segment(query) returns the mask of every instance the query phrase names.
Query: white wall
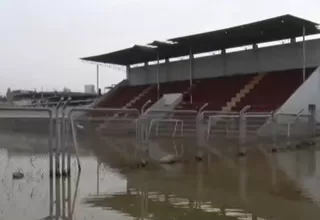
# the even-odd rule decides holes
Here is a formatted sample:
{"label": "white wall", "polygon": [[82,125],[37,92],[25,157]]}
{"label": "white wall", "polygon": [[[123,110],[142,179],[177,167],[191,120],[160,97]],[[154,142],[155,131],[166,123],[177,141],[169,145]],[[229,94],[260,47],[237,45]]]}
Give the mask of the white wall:
{"label": "white wall", "polygon": [[[267,47],[254,50],[249,50],[206,57],[199,58],[194,60],[194,71],[193,75],[195,79],[200,78],[208,78],[217,76],[237,74],[238,73],[243,73],[264,72],[278,70],[297,68],[302,68],[302,42],[291,44],[286,44],[278,46]],[[160,82],[181,80],[185,80],[189,79],[190,64],[188,59],[183,61],[172,62],[161,64],[160,67],[160,72],[159,76]],[[157,65],[139,67],[130,69],[129,78],[130,84],[134,85],[156,83]],[[311,40],[306,42],[306,66],[320,66],[320,39],[316,40]]]}
{"label": "white wall", "polygon": [[[291,96],[278,111],[279,113],[283,113],[296,114],[303,109],[303,114],[307,114],[308,112],[308,108],[309,104],[314,104],[316,105],[318,110],[320,109],[320,68],[319,66],[312,74],[307,80],[307,81],[298,88],[295,93],[294,92]],[[317,113],[317,120],[320,120],[320,111],[318,115]]]}

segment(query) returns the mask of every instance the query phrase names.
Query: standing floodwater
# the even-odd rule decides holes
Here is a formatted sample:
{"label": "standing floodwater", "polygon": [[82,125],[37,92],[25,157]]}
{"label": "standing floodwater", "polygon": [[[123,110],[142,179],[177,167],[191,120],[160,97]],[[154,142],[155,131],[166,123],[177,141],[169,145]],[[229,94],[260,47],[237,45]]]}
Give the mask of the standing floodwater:
{"label": "standing floodwater", "polygon": [[[0,219],[46,219],[52,211],[54,218],[58,215],[67,219],[68,214],[73,219],[210,219],[266,219],[297,220],[306,219],[311,220],[320,218],[320,192],[319,188],[320,180],[320,154],[316,149],[300,150],[289,150],[272,154],[267,152],[259,151],[253,152],[242,158],[232,157],[221,160],[205,152],[203,162],[189,161],[171,165],[151,166],[143,169],[118,163],[118,168],[111,169],[107,155],[109,151],[100,146],[92,147],[93,151],[81,155],[82,171],[78,176],[76,162],[72,159],[71,179],[59,180],[52,179],[50,184],[48,169],[48,157],[41,145],[46,147],[43,137],[18,134],[1,135],[0,166]],[[24,173],[24,178],[19,180],[13,180],[12,173],[17,171]],[[53,193],[53,197],[50,202],[50,189]]]}

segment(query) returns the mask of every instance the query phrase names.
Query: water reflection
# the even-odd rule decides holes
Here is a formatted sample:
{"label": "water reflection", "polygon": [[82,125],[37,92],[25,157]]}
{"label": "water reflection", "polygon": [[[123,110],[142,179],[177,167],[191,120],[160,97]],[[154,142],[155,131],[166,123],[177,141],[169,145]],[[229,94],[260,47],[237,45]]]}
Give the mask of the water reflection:
{"label": "water reflection", "polygon": [[[49,179],[47,155],[43,154],[43,150],[39,151],[31,150],[32,144],[25,143],[29,150],[22,151],[23,143],[19,143],[19,151],[14,151],[10,144],[2,146],[6,149],[0,149],[0,219],[152,219],[278,219],[282,220],[319,219],[320,215],[319,164],[320,154],[316,149],[284,151],[277,153],[270,153],[260,150],[250,153],[247,157],[239,158],[231,157],[222,159],[211,151],[202,151],[203,161],[188,160],[177,164],[152,166],[142,169],[130,165],[122,156],[100,144],[95,139],[82,143],[82,147],[89,147],[93,150],[92,154],[85,154],[80,157],[84,168],[79,177],[76,173],[76,161],[72,159],[72,177],[68,179]],[[17,181],[12,179],[12,172],[21,169],[25,174],[25,178]]]}
{"label": "water reflection", "polygon": [[77,197],[80,178],[80,174],[78,174],[76,182],[74,189],[74,191],[72,191],[71,182],[71,178],[62,178],[56,179],[52,178],[49,180],[50,192],[49,200],[50,205],[49,210],[49,216],[44,219],[73,219],[73,217],[75,206],[75,202]]}
{"label": "water reflection", "polygon": [[102,207],[112,209],[138,219],[268,219],[320,219],[320,210],[318,205],[319,199],[315,197],[319,192],[318,187],[314,187],[319,181],[316,176],[316,158],[320,159],[320,155],[314,150],[286,152],[274,154],[264,152],[256,153],[245,158],[232,159],[211,163],[209,159],[201,163],[187,163],[182,166],[174,165],[176,169],[172,172],[166,169],[154,171],[142,170],[125,173],[127,180],[127,188],[126,192],[111,194],[107,193],[103,196],[91,197],[86,199],[86,203],[91,204],[96,207]]}

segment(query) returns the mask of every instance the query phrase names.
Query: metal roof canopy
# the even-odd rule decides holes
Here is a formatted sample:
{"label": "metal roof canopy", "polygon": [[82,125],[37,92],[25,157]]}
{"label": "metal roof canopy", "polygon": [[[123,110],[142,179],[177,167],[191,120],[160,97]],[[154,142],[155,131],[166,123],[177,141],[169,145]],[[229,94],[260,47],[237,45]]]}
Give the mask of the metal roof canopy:
{"label": "metal roof canopy", "polygon": [[[146,62],[169,58],[185,56],[189,55],[192,47],[192,54],[202,53],[230,48],[285,39],[298,37],[303,35],[303,26],[305,29],[305,34],[310,35],[320,33],[318,29],[318,24],[313,22],[290,15],[285,15],[281,16],[252,23],[225,29],[187,36],[169,39],[168,42],[175,42],[172,44],[159,41],[155,41],[145,47],[136,45],[132,47],[114,52],[91,57],[81,58],[82,60],[121,65],[129,65]],[[151,45],[154,45],[153,49]]]}

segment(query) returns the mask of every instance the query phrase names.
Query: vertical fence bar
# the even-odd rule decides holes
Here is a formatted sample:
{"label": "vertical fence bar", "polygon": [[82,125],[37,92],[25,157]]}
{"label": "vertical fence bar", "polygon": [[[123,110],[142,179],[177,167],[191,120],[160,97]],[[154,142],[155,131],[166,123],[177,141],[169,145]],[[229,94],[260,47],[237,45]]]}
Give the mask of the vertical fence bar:
{"label": "vertical fence bar", "polygon": [[240,118],[239,127],[239,142],[240,146],[239,153],[240,156],[243,156],[245,153],[244,145],[246,140],[246,131],[247,133],[246,124],[246,114],[244,113],[240,113],[239,120]]}
{"label": "vertical fence bar", "polygon": [[56,210],[55,216],[57,220],[60,219],[61,211],[61,191],[60,193],[61,181],[60,183],[61,179],[60,178],[56,178],[55,181],[55,192],[56,196],[55,203],[56,207],[55,212]]}
{"label": "vertical fence bar", "polygon": [[72,197],[71,190],[71,178],[67,178],[67,205],[68,213],[67,215],[68,219],[72,220],[71,215],[71,206],[72,208],[71,199],[71,195]]}
{"label": "vertical fence bar", "polygon": [[69,97],[66,101],[62,107],[61,116],[60,133],[61,131],[61,148],[62,172],[62,176],[64,176],[64,177],[68,175],[68,173],[65,169],[65,165],[66,149],[66,124],[66,116],[65,111],[69,102],[71,101],[71,97]]}
{"label": "vertical fence bar", "polygon": [[309,113],[309,117],[308,121],[310,129],[310,136],[312,142],[315,136],[315,132],[316,120],[316,105],[312,104],[311,103],[308,107]]}
{"label": "vertical fence bar", "polygon": [[49,176],[52,177],[53,175],[53,114],[51,110],[49,113],[49,138],[48,142],[49,148]]}
{"label": "vertical fence bar", "polygon": [[277,119],[275,113],[273,113],[271,117],[271,126],[272,132],[271,130],[272,140],[272,149],[270,150],[275,151],[276,151],[277,145]]}
{"label": "vertical fence bar", "polygon": [[244,200],[248,199],[247,198],[247,167],[247,163],[246,158],[240,158],[239,161],[239,173],[240,171],[239,178],[239,189],[240,197]]}
{"label": "vertical fence bar", "polygon": [[53,210],[54,202],[53,195],[54,191],[53,186],[53,178],[49,178],[49,215],[50,219],[53,219]]}
{"label": "vertical fence bar", "polygon": [[59,118],[58,120],[59,112],[58,107],[56,108],[55,117],[55,130],[54,128],[55,134],[55,174],[57,177],[60,176],[60,158],[59,153],[60,147],[59,149],[60,141],[60,137],[59,132],[60,134],[59,123]]}
{"label": "vertical fence bar", "polygon": [[97,161],[97,172],[96,170],[97,174],[96,172],[97,176],[97,181],[96,179],[97,183],[97,195],[99,195],[99,191],[100,187],[99,185],[100,181],[100,162],[98,158]]}
{"label": "vertical fence bar", "polygon": [[61,122],[60,126],[61,138],[61,156],[62,168],[61,166],[62,172],[62,176],[65,177],[67,173],[66,174],[65,167],[65,158],[66,154],[65,156],[66,151],[65,140],[65,120],[63,111],[65,110],[62,110]]}
{"label": "vertical fence bar", "polygon": [[61,173],[60,172],[60,159],[61,141],[61,126],[59,116],[60,111],[59,110],[62,103],[64,99],[63,96],[58,103],[55,109],[55,123],[56,139],[55,143],[56,151],[55,158],[56,168],[55,166],[56,172],[55,173],[57,177],[60,177]]}
{"label": "vertical fence bar", "polygon": [[77,140],[75,127],[74,122],[72,116],[70,119],[72,133],[73,139],[73,141],[75,145],[75,150],[77,159],[79,172],[81,171],[80,159],[79,158],[78,151],[79,145]]}
{"label": "vertical fence bar", "polygon": [[65,219],[66,215],[66,187],[65,189],[66,185],[66,178],[62,178],[61,182],[62,186],[61,203],[62,201],[62,216],[61,214],[62,219]]}
{"label": "vertical fence bar", "polygon": [[[70,176],[71,176],[71,148],[69,145],[67,148],[67,175]],[[70,127],[71,125],[70,120],[68,117],[66,120],[66,135],[68,136],[66,136],[69,141],[69,139],[71,130]]]}

